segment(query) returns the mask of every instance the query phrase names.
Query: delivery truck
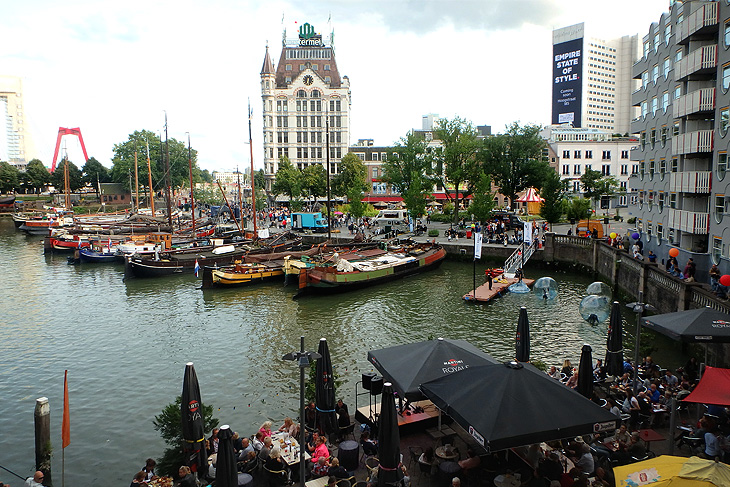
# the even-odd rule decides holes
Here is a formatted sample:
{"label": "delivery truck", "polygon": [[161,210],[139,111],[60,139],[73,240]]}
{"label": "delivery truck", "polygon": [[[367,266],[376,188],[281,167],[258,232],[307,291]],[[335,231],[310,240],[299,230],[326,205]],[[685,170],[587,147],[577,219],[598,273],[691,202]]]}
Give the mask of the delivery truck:
{"label": "delivery truck", "polygon": [[309,213],[304,213],[301,212],[297,213],[292,213],[292,230],[310,230],[314,232],[323,232],[327,231],[327,220],[322,216],[321,212]]}

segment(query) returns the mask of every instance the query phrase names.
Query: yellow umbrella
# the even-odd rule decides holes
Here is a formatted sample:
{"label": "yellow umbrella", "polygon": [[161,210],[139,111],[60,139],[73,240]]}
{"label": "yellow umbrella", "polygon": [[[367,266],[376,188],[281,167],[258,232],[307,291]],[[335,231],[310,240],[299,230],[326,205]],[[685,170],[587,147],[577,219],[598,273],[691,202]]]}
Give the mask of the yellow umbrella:
{"label": "yellow umbrella", "polygon": [[637,487],[650,484],[654,487],[719,487],[730,486],[730,466],[711,460],[707,460],[694,457],[689,458],[664,455],[655,458],[620,467],[614,469],[617,487]]}

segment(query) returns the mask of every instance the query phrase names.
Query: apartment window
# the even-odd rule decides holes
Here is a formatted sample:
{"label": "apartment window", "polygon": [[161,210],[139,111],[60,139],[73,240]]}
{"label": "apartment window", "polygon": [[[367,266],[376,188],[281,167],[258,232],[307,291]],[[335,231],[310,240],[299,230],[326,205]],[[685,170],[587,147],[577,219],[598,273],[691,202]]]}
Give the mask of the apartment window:
{"label": "apartment window", "polygon": [[651,129],[650,138],[651,146],[652,150],[655,146],[656,140],[656,129],[654,128]]}
{"label": "apartment window", "polygon": [[632,169],[631,174],[634,175],[638,174],[639,170],[639,165],[637,164],[632,164]]}
{"label": "apartment window", "polygon": [[669,105],[669,96],[668,92],[664,92],[662,96],[662,108],[664,113],[666,113]]}
{"label": "apartment window", "polygon": [[621,159],[629,159],[629,150],[622,150],[621,153]]}
{"label": "apartment window", "polygon": [[681,95],[681,86],[676,86],[674,90],[674,95],[673,99],[675,100],[679,98]]}
{"label": "apartment window", "polygon": [[643,179],[645,172],[646,165],[645,161],[641,160],[639,164],[639,175],[641,179]]}
{"label": "apartment window", "polygon": [[674,136],[678,136],[680,133],[680,123],[679,121],[675,121],[673,125],[673,131],[672,135]]}
{"label": "apartment window", "polygon": [[562,174],[565,175],[569,175],[570,173],[570,166],[568,165],[563,165],[562,168]]}
{"label": "apartment window", "polygon": [[654,117],[658,108],[658,101],[657,97],[653,97],[652,100],[652,114]]}
{"label": "apartment window", "polygon": [[650,45],[648,41],[643,43],[643,54],[646,59],[647,57],[650,49]]}
{"label": "apartment window", "polygon": [[667,80],[670,69],[670,59],[668,58],[666,58],[663,63],[663,73],[665,80],[666,78]]}
{"label": "apartment window", "polygon": [[[285,82],[286,84],[290,84],[292,81],[292,77],[290,76],[286,76],[285,78]],[[267,82],[267,89],[268,87],[268,80]]]}
{"label": "apartment window", "polygon": [[570,157],[570,151],[568,150],[563,150],[563,159],[569,159]]}
{"label": "apartment window", "polygon": [[662,181],[664,178],[664,176],[666,172],[666,160],[663,158],[661,158],[659,164],[659,171]]}
{"label": "apartment window", "polygon": [[726,49],[730,46],[730,21],[726,21],[724,25],[724,45]]}
{"label": "apartment window", "polygon": [[723,75],[722,83],[723,91],[727,93],[729,86],[730,88],[730,65],[727,65],[723,67],[722,77]]}
{"label": "apartment window", "polygon": [[654,51],[657,52],[660,44],[661,42],[661,38],[659,33],[656,33],[654,37]]}
{"label": "apartment window", "polygon": [[320,92],[317,90],[313,90],[311,96],[313,98],[320,98]]}
{"label": "apartment window", "polygon": [[713,236],[712,260],[715,265],[719,264],[722,253],[722,238]]}
{"label": "apartment window", "polygon": [[618,205],[622,207],[628,206],[627,205],[627,196],[625,195],[620,195],[618,199]]}
{"label": "apartment window", "polygon": [[725,107],[721,109],[720,127],[720,132],[723,138],[726,135],[729,122],[730,124],[730,107]]}
{"label": "apartment window", "polygon": [[573,166],[573,174],[576,175],[580,175],[581,173],[581,166],[577,164]]}
{"label": "apartment window", "polygon": [[605,176],[609,176],[611,173],[609,164],[605,164],[603,165],[602,166],[602,175]]}
{"label": "apartment window", "polygon": [[581,151],[579,150],[575,150],[574,153],[574,158],[577,159],[581,159]]}
{"label": "apartment window", "polygon": [[725,206],[725,199],[724,195],[715,195],[715,219],[717,223],[721,222],[723,218]]}
{"label": "apartment window", "polygon": [[590,171],[591,169],[592,171],[592,165],[590,164],[586,164],[585,167],[586,172]]}
{"label": "apartment window", "polygon": [[609,150],[604,150],[602,154],[602,159],[605,160],[611,160],[611,151]]}
{"label": "apartment window", "polygon": [[658,207],[660,214],[662,211],[664,206],[665,200],[665,193],[662,191],[660,191],[658,197]]}
{"label": "apartment window", "polygon": [[[378,153],[374,152],[371,154],[373,162],[374,161],[378,161]],[[377,172],[377,168],[375,168],[376,173]]]}
{"label": "apartment window", "polygon": [[644,131],[642,131],[640,135],[640,144],[642,151],[645,149],[646,141],[646,132]]}
{"label": "apartment window", "polygon": [[655,170],[655,162],[652,158],[649,162],[649,173],[650,179],[653,179],[654,174]]}
{"label": "apartment window", "polygon": [[649,82],[649,75],[648,71],[643,71],[641,77],[641,88],[645,88],[648,86]]}
{"label": "apartment window", "polygon": [[659,76],[659,67],[658,65],[654,65],[652,69],[652,79],[655,84],[657,83]]}
{"label": "apartment window", "polygon": [[588,159],[592,159],[592,150],[586,150],[585,153],[585,158]]}
{"label": "apartment window", "polygon": [[662,146],[663,148],[666,144],[668,131],[668,129],[666,125],[661,128],[661,140]]}
{"label": "apartment window", "polygon": [[661,243],[661,241],[664,237],[663,226],[662,224],[657,224],[657,239],[658,243]]}
{"label": "apartment window", "polygon": [[288,132],[277,132],[277,139],[278,143],[288,143]]}
{"label": "apartment window", "polygon": [[717,170],[719,180],[723,180],[727,169],[727,153],[718,153]]}
{"label": "apartment window", "polygon": [[677,157],[673,157],[670,169],[671,169],[671,172],[678,172],[678,161]]}
{"label": "apartment window", "polygon": [[677,205],[677,193],[670,193],[669,203],[669,207],[673,209],[676,209]]}
{"label": "apartment window", "polygon": [[288,71],[292,71],[292,65],[290,64],[286,64],[285,66],[285,70]]}
{"label": "apartment window", "polygon": [[664,40],[666,45],[669,45],[671,34],[671,24],[667,24],[665,27],[664,34]]}
{"label": "apartment window", "polygon": [[680,61],[681,60],[683,56],[683,52],[682,49],[680,49],[675,52],[675,60],[674,58],[675,63]]}
{"label": "apartment window", "polygon": [[329,64],[325,64],[324,66],[324,70],[326,71],[330,71],[331,69],[331,65]]}
{"label": "apartment window", "polygon": [[646,118],[646,117],[648,113],[648,102],[646,101],[642,101],[641,104],[641,112],[642,118]]}
{"label": "apartment window", "polygon": [[304,90],[298,90],[297,93],[297,97],[300,98],[306,98],[306,91]]}
{"label": "apartment window", "polygon": [[627,182],[625,181],[621,181],[619,184],[621,191],[627,191]]}
{"label": "apartment window", "polygon": [[628,175],[628,165],[626,164],[622,164],[620,167],[620,173],[623,177],[624,176]]}

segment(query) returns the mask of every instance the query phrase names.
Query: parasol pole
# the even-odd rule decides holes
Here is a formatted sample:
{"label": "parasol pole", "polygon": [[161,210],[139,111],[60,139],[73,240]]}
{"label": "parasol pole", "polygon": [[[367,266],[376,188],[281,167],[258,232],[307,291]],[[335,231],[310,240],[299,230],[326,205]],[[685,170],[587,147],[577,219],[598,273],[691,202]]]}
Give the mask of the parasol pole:
{"label": "parasol pole", "polygon": [[326,178],[327,200],[327,222],[328,240],[331,240],[331,223],[332,219],[331,214],[331,200],[330,177],[330,146],[329,141],[330,137],[329,132],[329,113],[330,112],[326,111]]}
{"label": "parasol pole", "polygon": [[253,223],[254,240],[258,239],[257,227],[256,204],[255,197],[254,174],[253,150],[252,143],[252,132],[251,125],[252,111],[250,107],[250,98],[249,100],[248,108],[249,116],[249,137],[250,155],[251,169],[250,180],[252,205]]}

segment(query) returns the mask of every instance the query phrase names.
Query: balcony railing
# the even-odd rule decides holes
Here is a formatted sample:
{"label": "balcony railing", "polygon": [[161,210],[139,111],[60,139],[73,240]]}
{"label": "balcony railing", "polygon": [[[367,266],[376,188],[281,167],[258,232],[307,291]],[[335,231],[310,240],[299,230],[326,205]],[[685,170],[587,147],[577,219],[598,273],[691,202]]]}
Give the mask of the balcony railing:
{"label": "balcony railing", "polygon": [[703,88],[679,97],[673,104],[673,118],[679,118],[694,113],[714,111],[716,94],[715,88]]}
{"label": "balcony railing", "polygon": [[672,148],[674,156],[675,155],[711,152],[713,151],[714,134],[714,130],[700,130],[677,135],[672,137]]}
{"label": "balcony railing", "polygon": [[685,171],[670,173],[670,192],[678,192],[704,194],[710,193],[711,189],[711,171]]}
{"label": "balcony railing", "polygon": [[706,213],[693,212],[684,210],[670,209],[669,212],[669,227],[677,229],[684,232],[696,234],[705,235],[709,233],[709,214],[705,212]]}
{"label": "balcony railing", "polygon": [[693,34],[707,27],[717,25],[718,23],[718,12],[717,3],[707,3],[690,14],[686,20],[677,26],[677,35],[676,39],[678,43],[680,43]]}
{"label": "balcony railing", "polygon": [[679,61],[674,65],[677,80],[680,80],[694,73],[704,70],[713,70],[717,65],[717,45],[708,45],[697,49]]}

